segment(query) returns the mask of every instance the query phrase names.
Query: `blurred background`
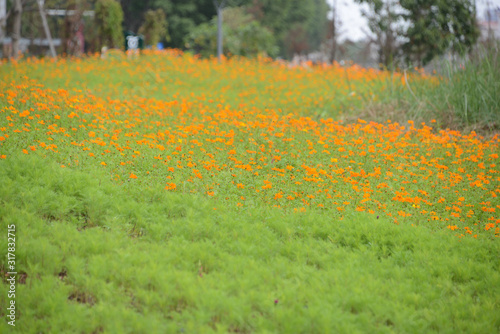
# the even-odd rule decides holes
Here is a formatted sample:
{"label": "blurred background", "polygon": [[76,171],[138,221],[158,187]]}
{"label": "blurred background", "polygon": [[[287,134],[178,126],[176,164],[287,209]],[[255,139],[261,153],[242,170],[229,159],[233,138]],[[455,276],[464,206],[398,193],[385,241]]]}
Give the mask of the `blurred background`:
{"label": "blurred background", "polygon": [[220,51],[227,57],[236,56],[252,57],[262,55],[286,61],[293,65],[324,63],[355,63],[365,67],[404,68],[424,67],[432,69],[435,62],[441,59],[460,59],[468,56],[479,46],[493,46],[500,37],[500,0],[453,0],[449,1],[411,0],[164,0],[0,0],[0,55],[4,58],[16,58],[20,56],[79,56],[112,48],[128,50],[176,48],[205,57],[217,56],[218,36],[222,43]]}

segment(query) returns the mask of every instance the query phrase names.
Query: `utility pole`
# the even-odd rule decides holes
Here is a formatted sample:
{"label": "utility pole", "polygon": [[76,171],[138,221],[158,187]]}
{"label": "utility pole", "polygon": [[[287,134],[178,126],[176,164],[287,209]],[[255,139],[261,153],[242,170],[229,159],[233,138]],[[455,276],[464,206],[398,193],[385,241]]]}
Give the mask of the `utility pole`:
{"label": "utility pole", "polygon": [[54,45],[51,36],[50,30],[47,21],[44,9],[44,0],[37,0],[41,18],[42,18],[42,22],[49,45],[50,51],[53,58],[57,57]]}
{"label": "utility pole", "polygon": [[15,0],[14,6],[13,9],[13,20],[12,45],[12,56],[15,60],[18,56],[19,52],[19,41],[21,37],[21,23],[22,9],[22,5],[21,0]]}
{"label": "utility pole", "polygon": [[0,42],[2,45],[3,46],[6,29],[7,12],[6,9],[6,0],[0,0]]}
{"label": "utility pole", "polygon": [[339,22],[338,19],[338,9],[337,0],[334,0],[332,10],[333,13],[332,18],[332,25],[331,30],[332,36],[332,42],[330,56],[332,64],[335,62],[335,59],[337,51],[337,36],[339,32],[338,29]]}
{"label": "utility pole", "polygon": [[226,0],[213,0],[214,4],[216,8],[217,14],[217,53],[218,61],[220,64],[223,51],[223,34],[222,29],[223,9],[225,5]]}

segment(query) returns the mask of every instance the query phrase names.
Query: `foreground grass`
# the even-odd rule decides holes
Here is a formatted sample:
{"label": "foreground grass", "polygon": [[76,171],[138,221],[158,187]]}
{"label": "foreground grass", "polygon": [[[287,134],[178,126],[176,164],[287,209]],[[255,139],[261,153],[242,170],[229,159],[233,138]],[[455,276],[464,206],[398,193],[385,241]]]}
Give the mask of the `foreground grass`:
{"label": "foreground grass", "polygon": [[[352,213],[342,221],[313,212],[285,214],[280,210],[256,209],[251,212],[236,212],[224,207],[214,208],[201,198],[136,186],[111,184],[106,174],[97,172],[92,175],[60,166],[33,156],[16,156],[0,162],[0,204],[1,235],[6,235],[6,225],[16,224],[16,256],[19,275],[25,277],[17,285],[17,331],[25,333],[51,332],[56,333],[83,332],[137,333],[154,332],[274,332],[303,333],[320,332],[493,333],[500,329],[499,304],[500,282],[499,243],[494,240],[460,239],[442,231],[432,232],[424,226],[394,225],[385,219],[362,213]],[[1,284],[0,303],[6,305],[7,284]],[[4,321],[0,323],[0,331],[7,332],[8,326]],[[7,261],[2,257],[0,264],[4,273]]]}

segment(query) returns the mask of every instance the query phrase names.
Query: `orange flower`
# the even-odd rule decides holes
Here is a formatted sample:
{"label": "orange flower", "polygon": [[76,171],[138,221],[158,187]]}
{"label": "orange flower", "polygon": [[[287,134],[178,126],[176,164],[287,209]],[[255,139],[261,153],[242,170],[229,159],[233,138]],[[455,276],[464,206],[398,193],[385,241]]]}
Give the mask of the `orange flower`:
{"label": "orange flower", "polygon": [[176,184],[174,183],[167,183],[165,189],[170,190],[175,190],[176,188]]}
{"label": "orange flower", "polygon": [[131,173],[129,177],[129,178],[133,179],[137,179],[138,178],[135,174]]}
{"label": "orange flower", "polygon": [[487,224],[486,225],[484,229],[486,230],[486,231],[490,229],[495,227],[495,224],[493,223],[489,223]]}

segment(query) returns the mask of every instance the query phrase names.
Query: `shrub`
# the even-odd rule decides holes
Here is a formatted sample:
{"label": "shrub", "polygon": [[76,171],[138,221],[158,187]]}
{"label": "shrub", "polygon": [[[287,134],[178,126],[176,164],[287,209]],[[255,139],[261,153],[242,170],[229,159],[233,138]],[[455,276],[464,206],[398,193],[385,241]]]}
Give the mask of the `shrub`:
{"label": "shrub", "polygon": [[[264,53],[270,56],[275,56],[278,51],[275,39],[271,32],[256,21],[249,15],[244,13],[243,8],[229,8],[224,10],[223,27],[223,51],[225,55],[234,55],[252,57]],[[186,39],[186,47],[192,51],[204,57],[208,57],[216,54],[217,42],[217,32],[216,17],[209,23],[204,23],[195,28]]]}
{"label": "shrub", "polygon": [[167,26],[168,26],[165,13],[162,9],[155,10],[148,10],[145,14],[144,18],[144,22],[140,28],[139,33],[145,36],[146,44],[155,46],[159,42],[165,37],[167,41],[170,39],[167,30]]}
{"label": "shrub", "polygon": [[98,43],[99,47],[105,46],[118,48],[122,46],[124,37],[122,32],[123,12],[120,3],[115,0],[97,0],[95,7],[95,22],[98,34]]}

